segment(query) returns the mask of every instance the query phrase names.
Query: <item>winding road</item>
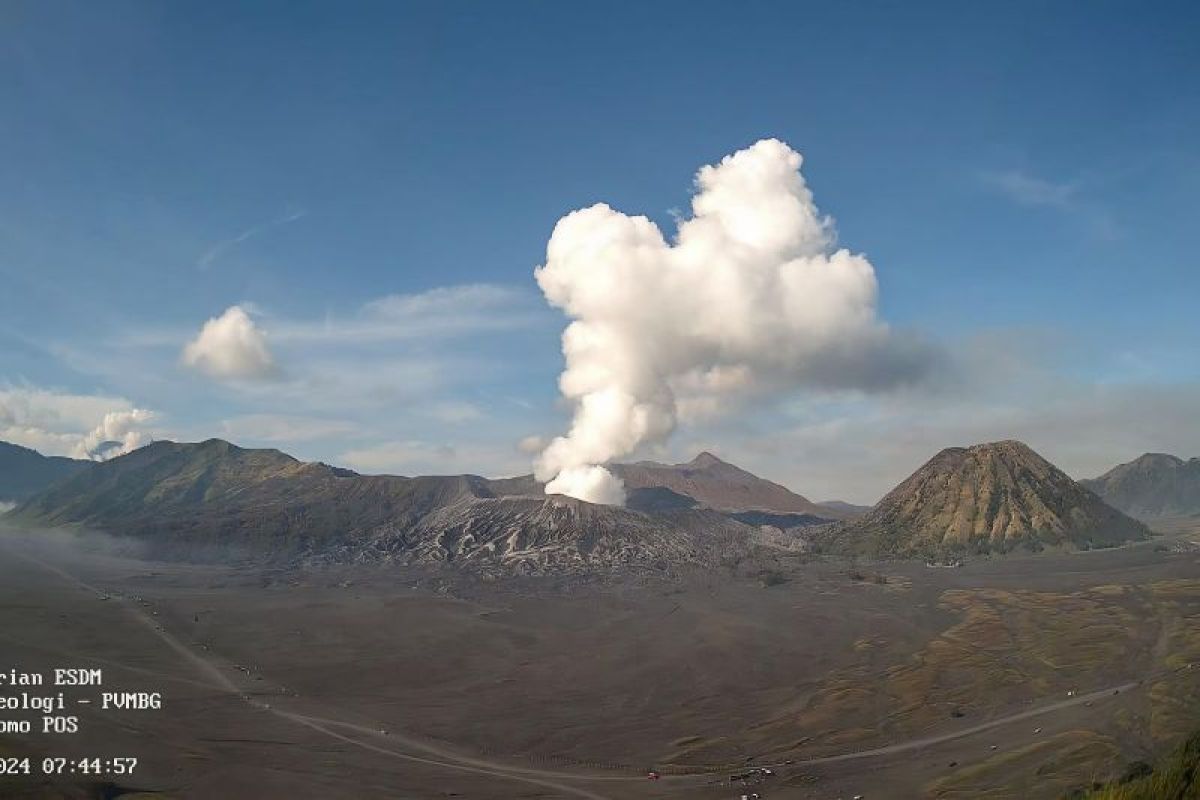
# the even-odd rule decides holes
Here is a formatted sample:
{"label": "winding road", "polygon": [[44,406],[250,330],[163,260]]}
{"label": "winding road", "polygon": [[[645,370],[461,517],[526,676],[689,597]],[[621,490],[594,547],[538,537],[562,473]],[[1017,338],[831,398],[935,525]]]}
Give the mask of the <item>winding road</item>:
{"label": "winding road", "polygon": [[[486,775],[554,790],[565,796],[587,798],[591,800],[609,800],[600,787],[617,783],[646,783],[644,775],[601,775],[521,767],[466,755],[421,739],[353,723],[288,711],[255,698],[231,679],[223,668],[175,637],[134,602],[89,584],[56,565],[3,545],[4,551],[52,574],[78,589],[100,598],[111,599],[150,631],[205,678],[203,685],[233,695],[257,710],[321,734],[331,739],[391,758],[461,772]],[[998,718],[939,734],[911,739],[871,749],[756,766],[788,769],[889,756],[927,748],[1116,695],[1139,687],[1140,682],[1130,682],[1045,704]],[[680,789],[714,784],[714,772],[698,772],[682,775],[663,775],[660,785]],[[164,675],[162,677],[199,683],[176,676]],[[418,755],[400,750],[397,746],[422,753]],[[599,785],[595,789],[578,784]]]}

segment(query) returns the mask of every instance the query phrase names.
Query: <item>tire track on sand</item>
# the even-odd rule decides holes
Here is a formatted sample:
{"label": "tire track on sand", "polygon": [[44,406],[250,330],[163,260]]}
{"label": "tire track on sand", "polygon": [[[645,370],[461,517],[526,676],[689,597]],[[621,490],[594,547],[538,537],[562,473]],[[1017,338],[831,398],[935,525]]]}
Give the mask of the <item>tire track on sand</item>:
{"label": "tire track on sand", "polygon": [[[540,773],[533,770],[510,771],[506,766],[475,759],[466,760],[447,752],[437,752],[445,760],[414,755],[360,740],[331,730],[329,724],[340,724],[278,709],[250,697],[219,668],[171,635],[153,619],[123,598],[113,596],[120,606],[133,618],[145,626],[160,640],[209,679],[208,685],[234,695],[255,709],[269,713],[280,719],[314,730],[325,736],[365,750],[397,759],[450,770],[490,776],[530,784],[588,800],[610,800],[606,796],[581,788],[550,780],[551,776],[558,777],[557,773]],[[100,597],[112,595],[78,578],[60,567],[28,554],[14,552],[5,546],[8,553],[53,574],[76,588]],[[588,777],[562,775],[569,778],[586,781]],[[350,724],[351,729],[364,730]],[[434,750],[430,745],[422,749]]]}

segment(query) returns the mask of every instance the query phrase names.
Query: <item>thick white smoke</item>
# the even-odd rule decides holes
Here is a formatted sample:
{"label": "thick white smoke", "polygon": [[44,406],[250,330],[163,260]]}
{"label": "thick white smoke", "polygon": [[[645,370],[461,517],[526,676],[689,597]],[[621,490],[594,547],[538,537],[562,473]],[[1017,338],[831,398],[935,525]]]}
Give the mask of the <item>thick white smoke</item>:
{"label": "thick white smoke", "polygon": [[97,426],[85,435],[72,452],[73,457],[103,460],[126,454],[147,444],[150,440],[149,436],[141,427],[155,419],[154,413],[144,409],[132,409],[108,412]]}
{"label": "thick white smoke", "polygon": [[570,432],[553,440],[535,461],[535,475],[548,483],[545,490],[599,503],[623,504],[623,486],[603,465],[668,437],[680,420],[720,411],[733,397],[798,388],[877,388],[908,378],[923,356],[893,339],[876,314],[877,283],[872,265],[861,255],[835,248],[832,221],[819,212],[800,172],[802,156],[779,140],[763,140],[698,171],[691,217],[680,222],[675,240],[669,243],[655,224],[644,216],[630,217],[601,203],[569,214],[557,223],[547,247],[547,260],[534,274],[548,301],[573,319],[561,337],[566,366],[558,384],[575,409]]}

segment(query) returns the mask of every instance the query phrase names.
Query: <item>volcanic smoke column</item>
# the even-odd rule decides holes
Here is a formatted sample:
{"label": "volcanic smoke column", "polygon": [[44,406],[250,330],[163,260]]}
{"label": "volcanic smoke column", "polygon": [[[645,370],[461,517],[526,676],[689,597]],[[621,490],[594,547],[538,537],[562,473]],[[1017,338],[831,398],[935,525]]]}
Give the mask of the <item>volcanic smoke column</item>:
{"label": "volcanic smoke column", "polygon": [[535,476],[548,483],[545,490],[599,503],[624,504],[622,482],[602,466],[643,446],[664,442],[680,421],[717,413],[739,397],[809,388],[865,388],[896,375],[899,361],[890,354],[888,327],[876,319],[877,284],[872,266],[864,257],[834,247],[832,220],[820,214],[800,172],[802,156],[779,140],[763,140],[698,171],[690,218],[680,221],[675,241],[669,243],[655,224],[643,216],[630,217],[602,203],[570,213],[557,222],[547,248],[546,262],[534,275],[547,300],[572,318],[561,339],[566,365],[558,384],[575,411],[569,433],[554,439],[535,461]]}

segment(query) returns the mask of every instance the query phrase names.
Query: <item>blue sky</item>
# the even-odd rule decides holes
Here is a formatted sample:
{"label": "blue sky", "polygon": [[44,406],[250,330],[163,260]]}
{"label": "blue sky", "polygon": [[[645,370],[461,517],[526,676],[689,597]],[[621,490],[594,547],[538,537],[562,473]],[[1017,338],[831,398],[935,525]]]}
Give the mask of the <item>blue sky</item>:
{"label": "blue sky", "polygon": [[[688,207],[695,170],[765,137],[779,137],[805,155],[804,174],[821,210],[836,218],[839,244],[868,255],[878,276],[880,317],[945,349],[957,366],[952,384],[889,397],[795,392],[703,425],[685,427],[649,456],[686,458],[703,445],[811,496],[870,501],[943,445],[1019,436],[1080,477],[1149,449],[1200,455],[1194,412],[1200,384],[1196,207],[1200,188],[1200,53],[1194,43],[1200,11],[1186,3],[674,3],[591,5],[572,3],[26,3],[0,6],[0,153],[0,437],[68,453],[112,411],[148,410],[147,434],[193,439],[216,434],[373,471],[521,472],[530,462],[517,440],[560,433],[570,419],[556,392],[563,315],[545,304],[532,277],[557,219],[600,200],[673,229],[673,214]],[[180,353],[205,322],[238,303],[266,333],[279,374],[267,381],[220,380],[187,368]]]}

